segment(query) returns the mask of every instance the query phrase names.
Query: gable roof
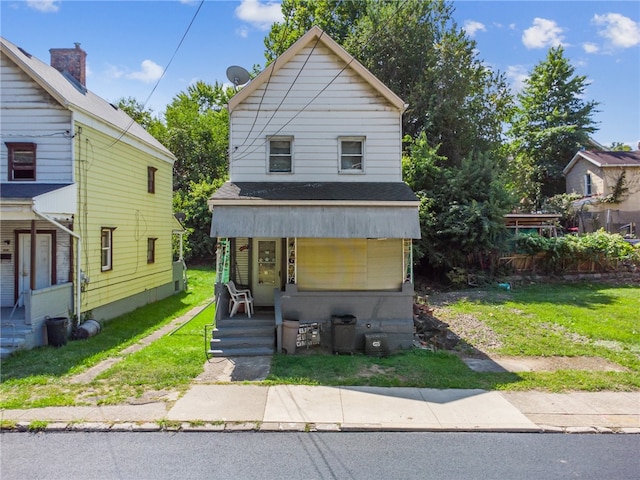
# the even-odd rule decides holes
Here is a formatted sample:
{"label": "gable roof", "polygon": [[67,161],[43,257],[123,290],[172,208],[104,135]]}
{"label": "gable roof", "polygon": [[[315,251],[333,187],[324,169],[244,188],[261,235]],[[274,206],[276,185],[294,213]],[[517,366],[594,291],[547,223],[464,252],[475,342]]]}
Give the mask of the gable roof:
{"label": "gable roof", "polygon": [[563,169],[563,173],[566,175],[581,158],[600,168],[615,167],[640,167],[640,151],[579,151],[572,159],[567,166]]}
{"label": "gable roof", "polygon": [[62,73],[0,36],[0,50],[21,70],[65,108],[83,113],[113,127],[138,141],[147,145],[159,153],[167,161],[171,163],[175,160],[174,155],[163,145],[123,111],[97,95],[88,90]]}
{"label": "gable roof", "polygon": [[279,56],[257,76],[229,100],[228,107],[230,112],[254,92],[262,85],[267,82],[269,78],[297,55],[302,50],[310,44],[318,42],[322,44],[343,61],[367,83],[400,111],[404,111],[406,105],[403,100],[399,97],[352,56],[342,47],[317,26],[314,26],[301,37],[281,55]]}

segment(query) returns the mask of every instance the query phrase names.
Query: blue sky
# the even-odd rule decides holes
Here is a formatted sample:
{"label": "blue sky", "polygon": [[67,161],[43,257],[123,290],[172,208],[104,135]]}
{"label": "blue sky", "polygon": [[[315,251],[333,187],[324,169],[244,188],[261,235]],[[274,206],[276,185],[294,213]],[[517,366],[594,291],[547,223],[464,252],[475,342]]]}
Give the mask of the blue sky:
{"label": "blue sky", "polygon": [[[279,3],[265,0],[207,1],[200,7],[200,1],[46,1],[0,0],[0,29],[2,36],[48,63],[50,48],[71,48],[77,41],[87,53],[87,87],[109,101],[131,96],[142,102],[149,100],[147,105],[158,115],[173,97],[198,79],[210,83],[227,81],[225,72],[229,65],[240,65],[250,70],[256,64],[264,64],[264,38],[272,22],[280,19]],[[599,130],[593,137],[601,143],[623,142],[636,148],[640,137],[640,1],[504,1],[454,1],[454,19],[477,42],[478,58],[507,75],[512,88],[517,91],[532,68],[545,57],[549,47],[561,44],[578,75],[586,75],[590,83],[584,99],[600,102],[596,118]],[[167,65],[166,74],[157,83]],[[184,41],[175,52],[188,29]]]}

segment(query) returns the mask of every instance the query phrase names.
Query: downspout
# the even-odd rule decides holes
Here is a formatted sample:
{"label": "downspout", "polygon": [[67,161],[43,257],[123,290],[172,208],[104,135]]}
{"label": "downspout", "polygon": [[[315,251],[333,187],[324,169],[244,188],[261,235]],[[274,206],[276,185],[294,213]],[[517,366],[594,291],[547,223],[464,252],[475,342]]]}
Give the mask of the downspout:
{"label": "downspout", "polygon": [[37,210],[35,206],[32,206],[32,211],[38,216],[57,227],[76,239],[77,241],[76,258],[77,256],[76,267],[77,270],[76,275],[76,280],[75,284],[76,288],[76,300],[74,303],[74,311],[75,317],[78,322],[80,321],[81,288],[81,239],[80,235],[74,232],[58,222],[56,220]]}

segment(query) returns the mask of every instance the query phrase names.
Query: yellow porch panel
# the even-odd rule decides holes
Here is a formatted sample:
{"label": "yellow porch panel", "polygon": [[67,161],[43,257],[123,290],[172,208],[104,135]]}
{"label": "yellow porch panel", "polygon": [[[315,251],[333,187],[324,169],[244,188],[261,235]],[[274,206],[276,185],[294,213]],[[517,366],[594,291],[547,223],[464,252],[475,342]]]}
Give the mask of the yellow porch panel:
{"label": "yellow porch panel", "polygon": [[[74,227],[82,239],[82,269],[89,281],[84,288],[81,308],[83,312],[124,299],[172,282],[172,165],[154,156],[152,150],[144,151],[128,144],[126,135],[118,141],[101,130],[87,125],[80,125],[82,130],[75,137],[76,179],[78,187],[78,214]],[[101,267],[101,228],[112,228],[112,269],[104,271]],[[155,193],[148,193],[148,167],[155,168]],[[149,239],[155,239],[155,259],[151,264],[147,260],[147,251]]]}
{"label": "yellow porch panel", "polygon": [[403,280],[403,239],[331,239],[297,238],[297,276],[296,280],[299,290],[400,290]]}

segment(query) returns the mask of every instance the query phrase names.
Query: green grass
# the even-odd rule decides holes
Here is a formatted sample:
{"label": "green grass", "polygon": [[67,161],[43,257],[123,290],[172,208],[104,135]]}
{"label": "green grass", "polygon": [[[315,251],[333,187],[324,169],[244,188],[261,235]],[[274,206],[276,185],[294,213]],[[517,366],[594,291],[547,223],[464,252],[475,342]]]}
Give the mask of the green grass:
{"label": "green grass", "polygon": [[[210,300],[213,290],[214,273],[210,268],[189,269],[189,290],[148,305],[104,323],[101,333],[86,340],[70,341],[62,348],[42,347],[17,353],[2,362],[0,390],[0,408],[19,408],[74,405],[94,401],[98,398],[99,403],[112,403],[133,395],[141,395],[146,388],[159,388],[163,385],[183,386],[189,381],[195,370],[193,365],[199,362],[201,370],[204,359],[204,350],[202,336],[202,325],[212,322],[213,312],[210,307],[172,335],[164,337],[144,349],[139,354],[131,354],[115,367],[113,372],[106,372],[89,386],[69,382],[70,378],[105,359],[121,356],[121,351],[195,307]],[[175,369],[169,368],[170,363],[180,365],[187,373],[176,373]],[[125,374],[126,369],[136,370],[138,374]],[[132,362],[131,357],[137,358],[137,365],[131,368]],[[194,330],[200,328],[197,337]]]}
{"label": "green grass", "polygon": [[[490,290],[468,297],[476,300],[460,300],[437,310],[437,316],[444,322],[458,315],[471,315],[492,329],[499,338],[503,346],[494,353],[517,356],[588,356],[605,358],[626,368],[625,372],[598,372],[571,370],[551,372],[501,373],[480,373],[470,370],[458,356],[449,352],[433,352],[415,349],[382,358],[361,355],[332,355],[320,351],[295,355],[274,355],[270,374],[264,383],[345,386],[358,385],[440,388],[475,388],[505,390],[540,389],[554,391],[640,390],[640,286],[616,286],[592,284],[522,286],[509,292]],[[105,323],[101,333],[86,340],[72,341],[62,348],[43,347],[19,353],[2,362],[0,390],[0,408],[28,408],[49,406],[115,404],[145,395],[161,399],[163,394],[183,392],[202,371],[205,360],[204,325],[212,323],[215,305],[210,305],[188,323],[134,353],[122,354],[123,350],[192,308],[207,303],[212,295],[214,271],[208,269],[193,269],[189,271],[190,290]],[[73,376],[108,358],[116,358],[120,360],[88,384],[77,384],[70,381]]]}

